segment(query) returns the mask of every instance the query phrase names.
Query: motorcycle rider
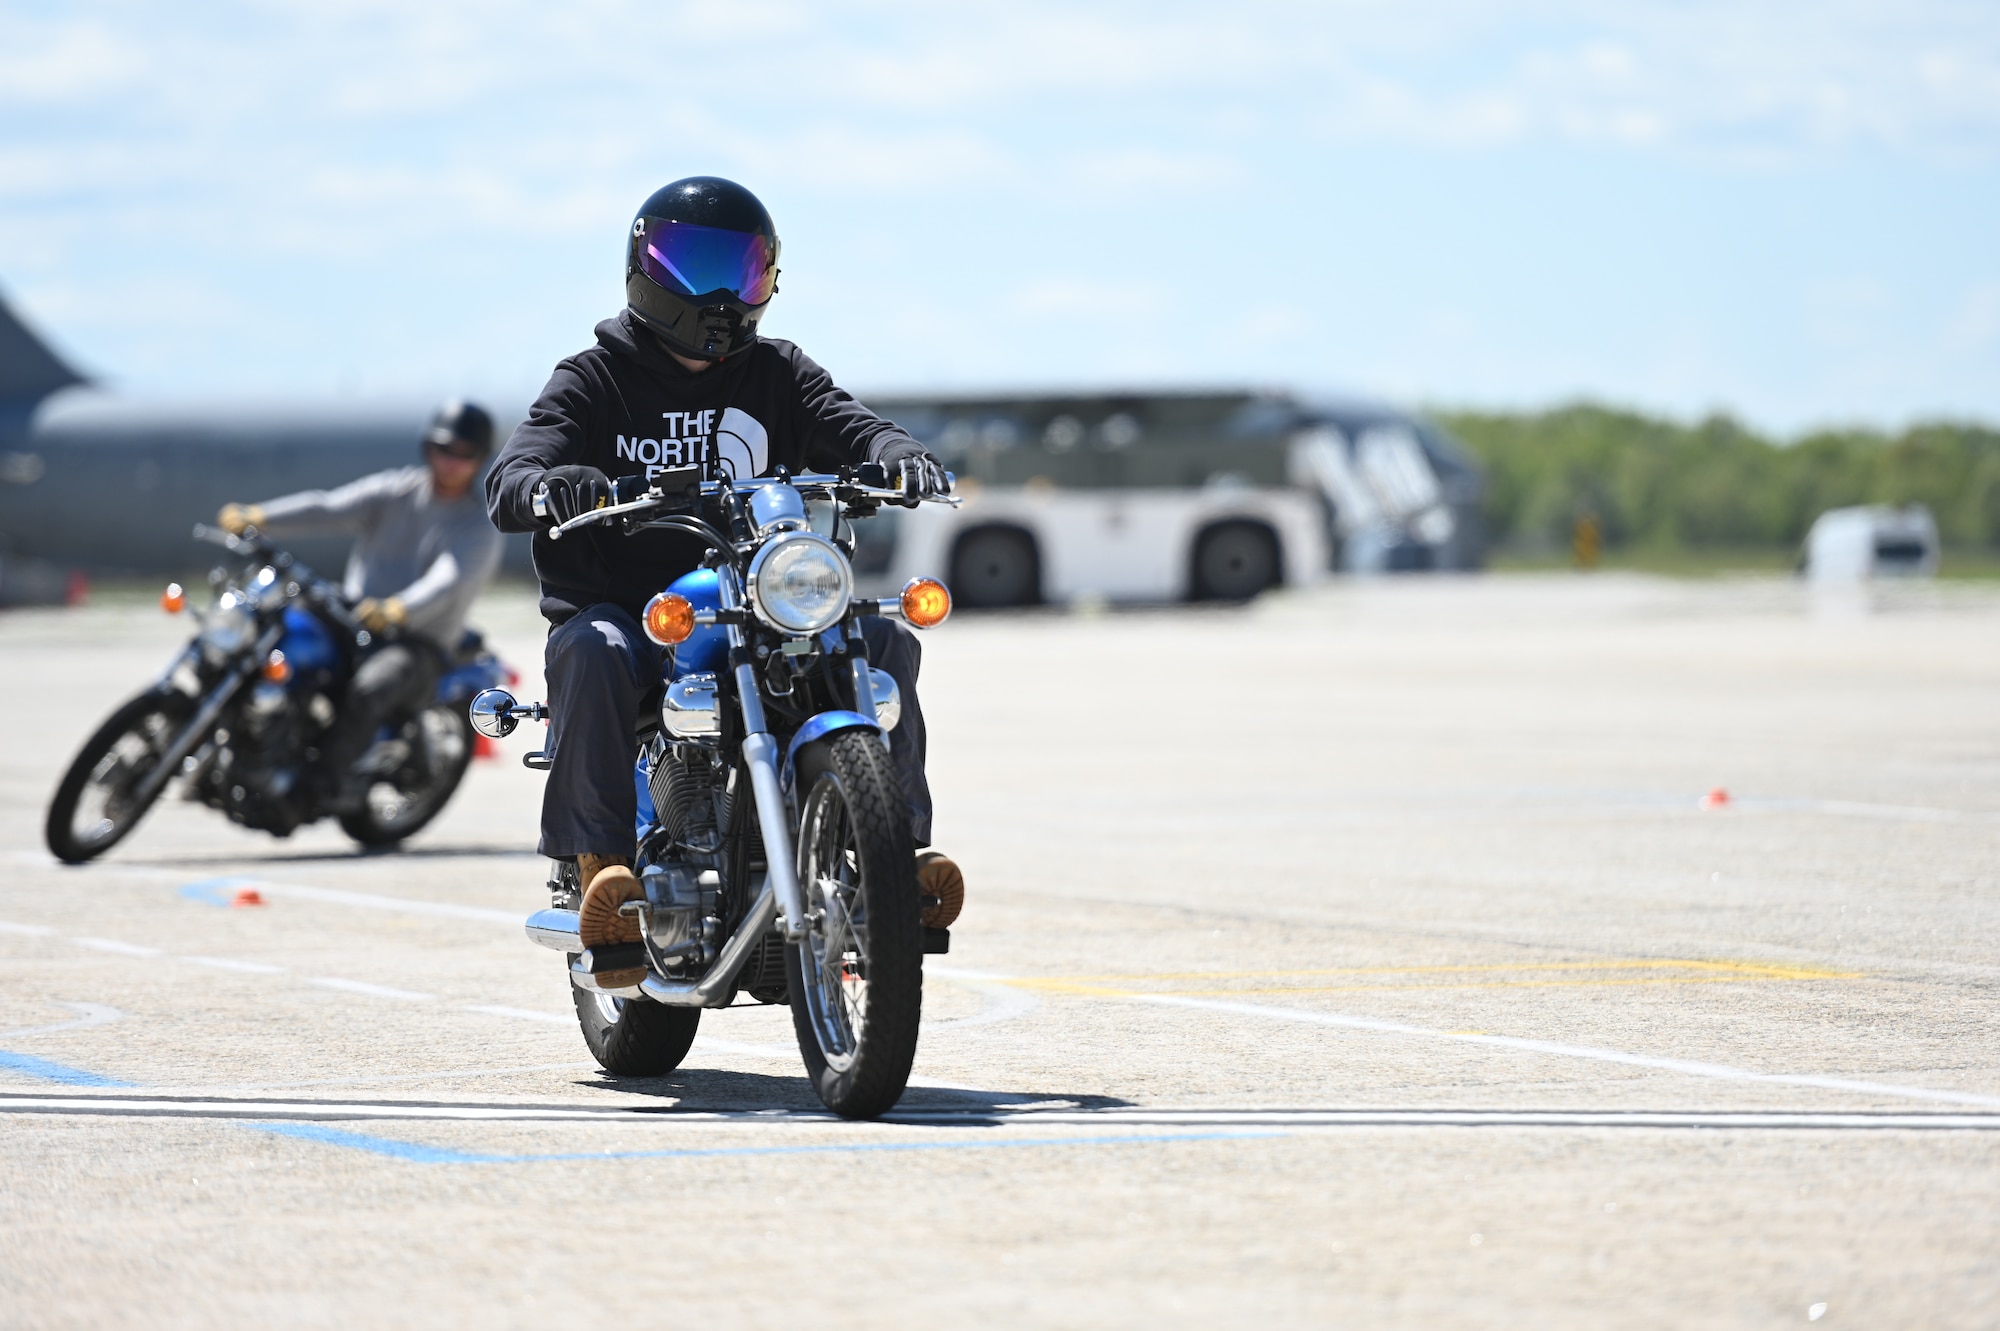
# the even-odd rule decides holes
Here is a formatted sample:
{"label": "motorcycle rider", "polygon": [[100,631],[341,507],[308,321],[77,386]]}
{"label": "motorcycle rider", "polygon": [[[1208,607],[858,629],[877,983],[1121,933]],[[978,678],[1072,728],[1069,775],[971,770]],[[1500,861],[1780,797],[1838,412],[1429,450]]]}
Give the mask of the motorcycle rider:
{"label": "motorcycle rider", "polygon": [[[758,335],[757,326],[777,288],[779,241],[767,210],[749,190],[726,179],[690,176],[659,189],[643,202],[626,236],[626,309],[596,326],[596,344],[560,362],[542,394],[502,451],[486,483],[489,513],[501,531],[531,531],[543,613],[553,626],[544,652],[551,718],[540,850],[549,857],[575,857],[584,889],[579,926],[585,947],[639,940],[639,925],[617,907],[644,894],[633,871],[636,807],[633,736],[640,701],[660,676],[664,652],[644,635],[639,618],[648,599],[700,563],[706,544],[679,532],[584,528],[552,542],[546,529],[611,501],[612,478],[707,461],[740,480],[774,469],[830,471],[842,464],[881,463],[914,495],[946,494],[950,483],[941,465],[913,437],[856,402],[794,344]],[[891,735],[891,756],[909,797],[915,845],[929,846],[932,806],[924,771],[925,733],[915,686],[920,654],[914,635],[902,625],[871,616],[860,622],[870,661],[896,679],[903,702],[901,721]],[[940,900],[930,918],[957,913],[963,878],[948,856],[919,851],[919,890]],[[639,983],[644,971],[600,974],[608,988]],[[546,495],[547,518],[533,513],[536,494]]]}
{"label": "motorcycle rider", "polygon": [[329,491],[306,491],[257,504],[227,504],[218,515],[218,525],[237,535],[249,527],[278,538],[337,533],[356,536],[342,587],[360,622],[377,638],[348,679],[307,791],[321,810],[340,814],[360,805],[366,786],[349,772],[384,722],[430,697],[460,640],[470,606],[497,570],[503,541],[470,491],[493,446],[495,430],[491,415],[476,404],[454,400],[438,408],[422,438],[423,465],[381,471]]}

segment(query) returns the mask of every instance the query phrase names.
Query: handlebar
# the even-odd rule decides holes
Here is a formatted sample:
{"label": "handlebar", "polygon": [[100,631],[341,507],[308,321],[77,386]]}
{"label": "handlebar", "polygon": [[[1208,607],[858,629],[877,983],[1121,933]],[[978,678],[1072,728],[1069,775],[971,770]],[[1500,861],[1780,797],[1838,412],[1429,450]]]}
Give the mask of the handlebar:
{"label": "handlebar", "polygon": [[[901,488],[869,485],[836,475],[805,473],[782,477],[762,477],[744,481],[702,481],[698,487],[703,499],[714,499],[730,493],[748,494],[770,485],[789,485],[807,498],[849,502],[857,500],[903,504],[911,503]],[[652,489],[638,498],[593,509],[547,529],[550,540],[558,540],[572,530],[618,518],[650,512],[669,504],[685,504],[687,492],[666,493]],[[916,502],[938,503],[957,508],[964,502],[962,495],[921,495]],[[537,516],[541,516],[542,494],[535,495]]]}
{"label": "handlebar", "polygon": [[231,533],[224,529],[197,523],[193,530],[193,538],[222,546],[233,554],[256,560],[267,560],[290,580],[299,584],[312,605],[324,613],[344,631],[355,636],[367,632],[343,598],[340,588],[268,540],[254,527],[247,527],[243,534]]}

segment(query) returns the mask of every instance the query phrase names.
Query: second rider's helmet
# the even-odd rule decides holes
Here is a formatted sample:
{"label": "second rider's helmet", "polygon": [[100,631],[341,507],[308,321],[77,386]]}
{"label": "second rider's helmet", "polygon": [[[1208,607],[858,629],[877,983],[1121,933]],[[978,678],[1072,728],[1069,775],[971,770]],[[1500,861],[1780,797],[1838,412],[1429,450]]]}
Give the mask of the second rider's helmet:
{"label": "second rider's helmet", "polygon": [[675,351],[697,359],[717,360],[748,347],[755,339],[757,323],[777,286],[779,243],[771,217],[756,196],[735,182],[713,177],[690,177],[665,186],[642,203],[628,235],[626,291],[630,312]]}

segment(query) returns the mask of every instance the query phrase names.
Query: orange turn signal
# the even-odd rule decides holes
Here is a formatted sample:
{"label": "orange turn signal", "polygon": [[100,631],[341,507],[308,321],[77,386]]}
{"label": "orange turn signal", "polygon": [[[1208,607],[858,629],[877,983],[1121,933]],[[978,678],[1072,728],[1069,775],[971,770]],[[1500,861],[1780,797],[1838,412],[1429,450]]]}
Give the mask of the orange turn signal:
{"label": "orange turn signal", "polygon": [[181,613],[186,607],[186,596],[181,584],[170,582],[161,594],[160,603],[163,610],[171,614]]}
{"label": "orange turn signal", "polygon": [[688,639],[694,630],[694,607],[687,598],[671,592],[656,595],[646,604],[643,619],[646,634],[655,642],[664,646],[676,645]]}
{"label": "orange turn signal", "polygon": [[264,679],[276,683],[284,683],[290,680],[293,673],[292,668],[281,650],[273,649],[269,654],[261,672]]}
{"label": "orange turn signal", "polygon": [[952,605],[950,593],[940,581],[930,578],[916,578],[907,583],[900,595],[900,605],[905,620],[919,628],[934,627],[948,617]]}

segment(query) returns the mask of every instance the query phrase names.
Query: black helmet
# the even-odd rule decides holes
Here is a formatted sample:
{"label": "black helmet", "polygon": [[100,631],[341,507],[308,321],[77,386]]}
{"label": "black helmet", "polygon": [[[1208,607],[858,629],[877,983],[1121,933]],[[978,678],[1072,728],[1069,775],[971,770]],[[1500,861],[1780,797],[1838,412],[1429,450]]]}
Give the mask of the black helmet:
{"label": "black helmet", "polygon": [[731,181],[710,177],[690,177],[665,186],[642,203],[628,235],[626,289],[630,311],[677,353],[695,358],[715,361],[751,345],[764,307],[776,290],[779,243],[770,214],[752,193]]}
{"label": "black helmet", "polygon": [[434,414],[423,436],[425,445],[449,446],[454,443],[470,444],[476,447],[481,458],[490,453],[494,444],[495,428],[493,419],[487,411],[475,404],[454,399],[442,405]]}

